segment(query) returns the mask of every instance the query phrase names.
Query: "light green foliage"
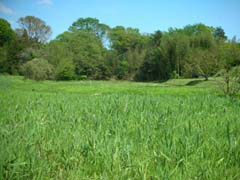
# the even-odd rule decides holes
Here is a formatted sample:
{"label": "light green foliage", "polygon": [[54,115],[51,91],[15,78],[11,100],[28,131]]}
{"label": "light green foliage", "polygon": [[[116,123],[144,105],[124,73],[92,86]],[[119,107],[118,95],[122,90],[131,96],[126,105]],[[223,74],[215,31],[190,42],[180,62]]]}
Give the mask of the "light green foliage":
{"label": "light green foliage", "polygon": [[119,54],[123,54],[127,52],[129,50],[137,48],[140,48],[144,46],[146,39],[140,33],[138,29],[132,28],[125,28],[122,26],[118,26],[111,29],[109,36],[111,41],[111,47],[116,50],[117,50]]}
{"label": "light green foliage", "polygon": [[232,67],[233,66],[240,65],[240,45],[235,42],[226,42],[228,43],[221,44],[220,48],[219,46],[220,56],[221,64],[222,68],[228,69]]}
{"label": "light green foliage", "polygon": [[235,66],[240,64],[240,47],[235,38],[233,39],[234,43],[227,41],[224,30],[220,27],[215,28],[201,23],[186,26],[182,28],[170,28],[165,32],[157,31],[152,34],[142,34],[139,29],[128,27],[118,26],[111,28],[105,24],[100,23],[98,19],[89,17],[87,18],[79,18],[69,27],[67,31],[59,35],[53,40],[47,43],[48,38],[51,33],[51,28],[42,20],[36,17],[31,16],[27,16],[19,19],[20,28],[16,29],[14,35],[14,39],[9,38],[12,30],[8,22],[0,18],[1,29],[0,38],[0,73],[21,74],[20,67],[28,61],[34,58],[41,58],[46,59],[53,67],[55,71],[59,66],[59,64],[67,59],[70,60],[74,67],[74,75],[77,80],[81,76],[87,76],[88,79],[95,80],[122,79],[126,80],[147,81],[164,81],[173,77],[180,78],[187,78],[204,76],[206,80],[220,70],[226,68],[230,69]]}
{"label": "light green foliage", "polygon": [[[138,29],[130,28],[125,28],[121,26],[117,26],[113,28],[112,28],[109,34],[109,36],[111,47],[115,52],[114,56],[112,60],[116,61],[115,64],[115,69],[113,69],[114,75],[118,77],[120,79],[133,79],[133,78],[137,72],[137,71],[142,64],[144,60],[146,52],[147,45],[149,41],[149,36],[143,35],[140,33]],[[124,71],[125,73],[123,76],[123,63],[128,64],[128,68]]]}
{"label": "light green foliage", "polygon": [[45,24],[45,22],[38,18],[30,16],[19,19],[19,23],[21,27],[20,29],[16,29],[15,32],[11,29],[10,24],[6,20],[0,19],[0,28],[1,26],[0,33],[0,44],[5,42],[4,47],[1,47],[0,52],[1,50],[1,56],[4,55],[0,61],[0,71],[9,73],[10,74],[20,74],[20,67],[25,63],[35,58],[44,58],[42,51],[42,43],[46,41],[49,36],[51,32],[50,27]]}
{"label": "light green foliage", "polygon": [[110,27],[108,25],[100,23],[98,19],[89,17],[87,18],[80,18],[76,21],[69,27],[69,31],[73,32],[76,31],[82,31],[94,34],[96,36],[103,42],[101,43],[105,43],[105,41],[108,37],[108,33],[110,29]]}
{"label": "light green foliage", "polygon": [[220,82],[220,86],[223,90],[226,95],[236,95],[240,89],[239,84],[240,73],[239,69],[240,61],[240,49],[239,45],[236,42],[232,41],[234,42],[230,42],[223,44],[220,47],[220,65],[221,69],[219,73],[218,73],[223,79],[223,84],[221,80]]}
{"label": "light green foliage", "polygon": [[0,179],[145,179],[221,179],[226,177],[230,179],[240,179],[240,173],[240,136],[239,132],[240,126],[240,99],[234,99],[216,94],[214,88],[214,80],[204,81],[195,86],[184,86],[194,80],[171,80],[163,84],[147,83],[89,81],[73,82],[55,82],[51,81],[37,82],[14,77],[0,76],[0,148]]}
{"label": "light green foliage", "polygon": [[[103,54],[104,56],[104,49],[99,38],[93,34],[88,32],[82,31],[75,31],[73,32],[66,32],[58,36],[57,39],[56,43],[64,45],[64,52],[68,51],[68,54],[71,53],[71,57],[75,66],[75,71],[77,75],[86,75],[91,78],[95,79],[96,76],[97,78],[97,72],[99,72],[100,71],[99,66],[104,63]],[[57,53],[56,51],[53,53]]]}
{"label": "light green foliage", "polygon": [[[209,26],[206,25],[201,23],[196,23],[198,24],[189,25],[185,26],[182,30],[180,29],[181,32],[189,36],[196,37],[199,35],[205,35],[203,34],[207,35],[206,34],[210,35],[214,33],[215,29],[213,27]],[[171,29],[168,31],[173,32],[171,31],[175,32]]]}
{"label": "light green foliage", "polygon": [[68,50],[67,43],[58,40],[54,40],[47,44],[47,45],[44,50],[45,50],[46,59],[55,67],[57,67],[61,60],[65,58],[72,58],[73,55],[71,51]]}
{"label": "light green foliage", "polygon": [[226,69],[228,68],[223,69],[217,73],[217,77],[218,76],[222,77],[219,80],[219,87],[226,95],[235,96],[239,93],[240,89],[240,66],[237,66],[230,69]]}
{"label": "light green foliage", "polygon": [[66,59],[62,59],[58,65],[56,69],[56,79],[59,80],[71,80],[75,78],[75,67],[71,59],[67,59],[66,57]]}
{"label": "light green foliage", "polygon": [[191,49],[188,53],[186,57],[186,60],[184,64],[184,76],[187,77],[198,77],[200,76],[205,77],[205,80],[208,80],[208,77],[213,76],[216,74],[220,67],[219,58],[215,51],[206,50],[198,48],[194,48],[196,49]]}
{"label": "light green foliage", "polygon": [[170,28],[168,32],[164,34],[162,38],[160,47],[163,54],[165,58],[169,62],[171,67],[169,70],[171,72],[176,71],[179,77],[183,76],[188,77],[192,77],[194,72],[195,76],[203,75],[206,77],[213,74],[218,70],[218,66],[216,66],[218,58],[217,55],[216,43],[213,34],[214,28],[207,26],[203,24],[196,24],[194,25],[188,25],[181,29],[174,29]]}
{"label": "light green foliage", "polygon": [[44,59],[40,59],[36,58],[30,61],[29,61],[23,65],[21,69],[21,73],[23,74],[25,78],[27,78],[35,80],[47,80],[54,79],[54,70],[52,65],[48,63],[48,61]]}
{"label": "light green foliage", "polygon": [[129,64],[128,63],[126,60],[122,60],[119,64],[119,65],[117,69],[116,68],[117,74],[118,79],[127,79],[128,75]]}

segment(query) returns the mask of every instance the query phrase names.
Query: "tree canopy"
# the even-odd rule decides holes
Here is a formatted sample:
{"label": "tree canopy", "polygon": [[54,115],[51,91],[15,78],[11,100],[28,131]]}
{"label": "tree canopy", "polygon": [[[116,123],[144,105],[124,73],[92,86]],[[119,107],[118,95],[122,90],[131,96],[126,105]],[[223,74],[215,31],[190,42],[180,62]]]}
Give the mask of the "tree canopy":
{"label": "tree canopy", "polygon": [[11,41],[14,37],[15,33],[12,29],[9,23],[4,19],[0,18],[0,46],[2,46],[6,43]]}
{"label": "tree canopy", "polygon": [[19,17],[18,23],[21,29],[20,30],[22,34],[26,33],[30,40],[40,43],[42,43],[46,42],[49,38],[52,32],[50,26],[49,26],[42,20],[36,17],[32,16],[28,16],[20,18]]}
{"label": "tree canopy", "polygon": [[[220,71],[225,68],[232,68],[240,65],[240,46],[236,39],[228,40],[222,27],[213,27],[200,23],[186,26],[182,28],[170,28],[166,32],[158,30],[151,34],[145,34],[140,32],[138,28],[120,26],[110,27],[95,18],[79,18],[64,32],[59,35],[54,39],[47,41],[51,33],[51,28],[42,20],[33,16],[27,16],[19,19],[19,28],[13,30],[8,22],[4,19],[0,19],[0,73],[25,74],[22,70],[29,72],[31,68],[35,70],[39,64],[42,67],[50,67],[52,74],[51,78],[60,80],[83,79],[121,79],[143,81],[162,81],[171,78],[180,78],[205,77],[206,80]],[[41,76],[48,78],[50,76]],[[48,72],[43,70],[40,72]]]}

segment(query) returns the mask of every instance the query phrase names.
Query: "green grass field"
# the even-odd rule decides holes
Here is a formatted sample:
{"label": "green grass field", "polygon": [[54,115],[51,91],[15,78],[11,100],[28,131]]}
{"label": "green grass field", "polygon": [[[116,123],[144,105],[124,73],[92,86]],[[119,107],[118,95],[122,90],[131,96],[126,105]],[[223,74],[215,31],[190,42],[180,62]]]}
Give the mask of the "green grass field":
{"label": "green grass field", "polygon": [[171,80],[164,83],[145,83],[110,81],[53,82],[49,81],[39,82],[25,80],[21,77],[0,76],[0,179],[124,179],[240,179],[240,98],[225,97],[217,90],[215,81],[211,79],[207,82],[187,79]]}

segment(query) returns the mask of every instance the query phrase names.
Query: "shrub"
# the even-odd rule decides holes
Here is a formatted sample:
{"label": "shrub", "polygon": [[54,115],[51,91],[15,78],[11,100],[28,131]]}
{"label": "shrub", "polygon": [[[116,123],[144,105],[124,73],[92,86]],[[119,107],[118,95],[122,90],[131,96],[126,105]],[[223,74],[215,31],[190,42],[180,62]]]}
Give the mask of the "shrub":
{"label": "shrub", "polygon": [[56,71],[56,76],[57,80],[71,80],[75,79],[75,67],[71,59],[64,58],[66,59],[62,59],[58,65]]}
{"label": "shrub", "polygon": [[76,79],[79,80],[87,80],[88,79],[87,75],[79,75],[79,77],[78,75]]}
{"label": "shrub", "polygon": [[99,64],[95,69],[95,74],[94,72],[93,78],[97,80],[108,80],[110,78],[111,74],[107,66],[103,64]]}
{"label": "shrub", "polygon": [[219,83],[221,89],[225,94],[226,95],[231,95],[229,96],[237,95],[239,93],[240,89],[240,66],[237,66],[230,69],[224,69],[219,72],[216,76],[219,76],[223,78],[223,79],[220,80]]}
{"label": "shrub", "polygon": [[170,75],[170,78],[173,79],[179,79],[180,78],[178,73],[174,70]]}
{"label": "shrub", "polygon": [[125,60],[123,60],[123,62],[122,60],[116,70],[117,78],[120,79],[127,79],[129,65],[127,61]]}
{"label": "shrub", "polygon": [[54,79],[54,69],[52,65],[48,63],[48,61],[44,59],[40,59],[36,58],[26,63],[21,67],[21,71],[25,78],[27,78],[37,80],[47,80]]}

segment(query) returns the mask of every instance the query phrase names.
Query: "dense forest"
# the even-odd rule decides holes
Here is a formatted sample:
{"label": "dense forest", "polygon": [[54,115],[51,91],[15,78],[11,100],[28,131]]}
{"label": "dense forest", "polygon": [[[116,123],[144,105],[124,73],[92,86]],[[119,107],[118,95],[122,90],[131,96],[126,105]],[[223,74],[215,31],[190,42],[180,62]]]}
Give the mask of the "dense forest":
{"label": "dense forest", "polygon": [[5,73],[15,75],[23,75],[28,78],[38,80],[52,79],[55,80],[82,80],[87,79],[102,80],[113,79],[143,81],[163,81],[172,78],[184,77],[182,78],[203,77],[207,80],[209,76],[214,76],[220,73],[227,73],[240,64],[240,44],[234,36],[231,40],[226,37],[224,30],[220,27],[211,27],[201,23],[192,25],[188,25],[182,28],[171,28],[166,32],[158,30],[151,34],[142,34],[137,28],[118,26],[112,28],[105,24],[100,23],[98,19],[94,18],[80,18],[71,25],[66,31],[49,41],[51,33],[51,27],[42,20],[36,17],[29,16],[18,19],[19,28],[13,30],[8,22],[0,18],[0,73]]}

